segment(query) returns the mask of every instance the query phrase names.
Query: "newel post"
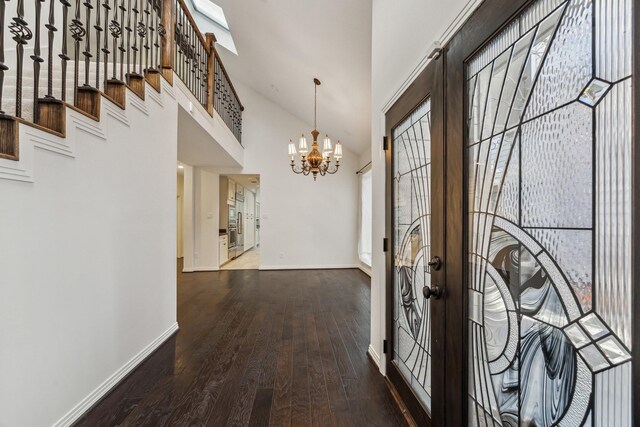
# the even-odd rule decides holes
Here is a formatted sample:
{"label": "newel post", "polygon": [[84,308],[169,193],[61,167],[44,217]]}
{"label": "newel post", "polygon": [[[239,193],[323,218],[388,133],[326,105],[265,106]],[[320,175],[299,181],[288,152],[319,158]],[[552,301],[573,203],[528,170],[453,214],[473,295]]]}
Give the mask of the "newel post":
{"label": "newel post", "polygon": [[215,47],[216,39],[214,33],[206,33],[206,41],[208,54],[207,71],[207,109],[210,115],[213,116],[214,106],[215,77]]}
{"label": "newel post", "polygon": [[173,82],[174,59],[175,27],[176,0],[162,0],[162,21],[163,33],[161,45],[161,72],[167,81],[172,84]]}

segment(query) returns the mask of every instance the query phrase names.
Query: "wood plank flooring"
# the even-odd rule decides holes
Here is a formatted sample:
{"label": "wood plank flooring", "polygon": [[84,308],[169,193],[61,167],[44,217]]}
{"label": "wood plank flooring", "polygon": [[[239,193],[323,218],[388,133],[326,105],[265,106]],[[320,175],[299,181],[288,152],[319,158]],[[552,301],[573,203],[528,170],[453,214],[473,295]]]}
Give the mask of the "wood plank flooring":
{"label": "wood plank flooring", "polygon": [[178,318],[180,330],[80,420],[76,426],[396,426],[407,425],[378,371],[367,358],[370,318],[370,296],[369,277],[356,270],[279,271],[236,270],[211,273],[178,274]]}

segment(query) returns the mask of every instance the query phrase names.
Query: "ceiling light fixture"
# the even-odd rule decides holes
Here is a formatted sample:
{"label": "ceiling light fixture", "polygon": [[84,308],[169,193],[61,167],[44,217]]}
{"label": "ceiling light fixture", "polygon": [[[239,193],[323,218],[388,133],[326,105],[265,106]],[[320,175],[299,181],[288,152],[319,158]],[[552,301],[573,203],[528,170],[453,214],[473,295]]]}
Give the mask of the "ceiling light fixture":
{"label": "ceiling light fixture", "polygon": [[[301,165],[296,165],[295,157],[297,153],[295,144],[290,139],[288,154],[291,159],[291,167],[293,172],[297,174],[302,174],[306,176],[312,173],[315,182],[317,175],[335,174],[338,171],[342,154],[342,146],[339,141],[332,148],[332,143],[328,135],[324,138],[323,145],[323,150],[321,154],[317,140],[319,134],[316,123],[317,113],[317,87],[322,83],[316,78],[314,78],[315,87],[314,96],[314,129],[311,133],[313,137],[311,152],[308,149],[307,140],[303,133],[299,140],[298,150],[301,156]],[[331,154],[335,160],[335,166],[331,166]]]}

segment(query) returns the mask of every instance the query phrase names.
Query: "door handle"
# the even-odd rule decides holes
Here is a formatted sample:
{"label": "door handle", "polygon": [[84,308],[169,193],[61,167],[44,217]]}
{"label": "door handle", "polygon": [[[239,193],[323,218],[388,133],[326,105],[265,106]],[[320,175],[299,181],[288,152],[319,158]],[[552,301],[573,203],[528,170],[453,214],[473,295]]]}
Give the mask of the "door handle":
{"label": "door handle", "polygon": [[428,264],[432,269],[437,271],[441,269],[442,265],[442,261],[440,257],[439,256],[435,256],[431,258],[431,259],[428,263]]}
{"label": "door handle", "polygon": [[441,297],[443,293],[439,286],[435,286],[431,287],[425,286],[423,288],[423,296],[427,299],[433,298],[436,299],[442,298]]}

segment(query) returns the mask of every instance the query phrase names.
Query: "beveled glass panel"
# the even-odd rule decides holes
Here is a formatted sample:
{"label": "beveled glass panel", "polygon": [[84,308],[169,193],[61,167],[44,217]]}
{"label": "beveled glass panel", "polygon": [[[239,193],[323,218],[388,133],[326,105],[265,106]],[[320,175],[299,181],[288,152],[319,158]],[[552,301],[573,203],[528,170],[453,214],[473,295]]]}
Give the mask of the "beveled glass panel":
{"label": "beveled glass panel", "polygon": [[427,264],[431,257],[430,251],[431,203],[431,146],[430,99],[423,103],[404,121],[393,130],[393,170],[394,212],[393,227],[394,233],[393,302],[394,354],[393,361],[417,397],[429,411],[431,406],[431,328],[430,303],[423,295],[423,287],[431,285],[431,274]]}
{"label": "beveled glass panel", "polygon": [[467,115],[468,267],[467,272],[469,425],[631,426],[631,370],[632,280],[631,221],[632,159],[631,0],[536,0],[527,7],[467,61]]}

